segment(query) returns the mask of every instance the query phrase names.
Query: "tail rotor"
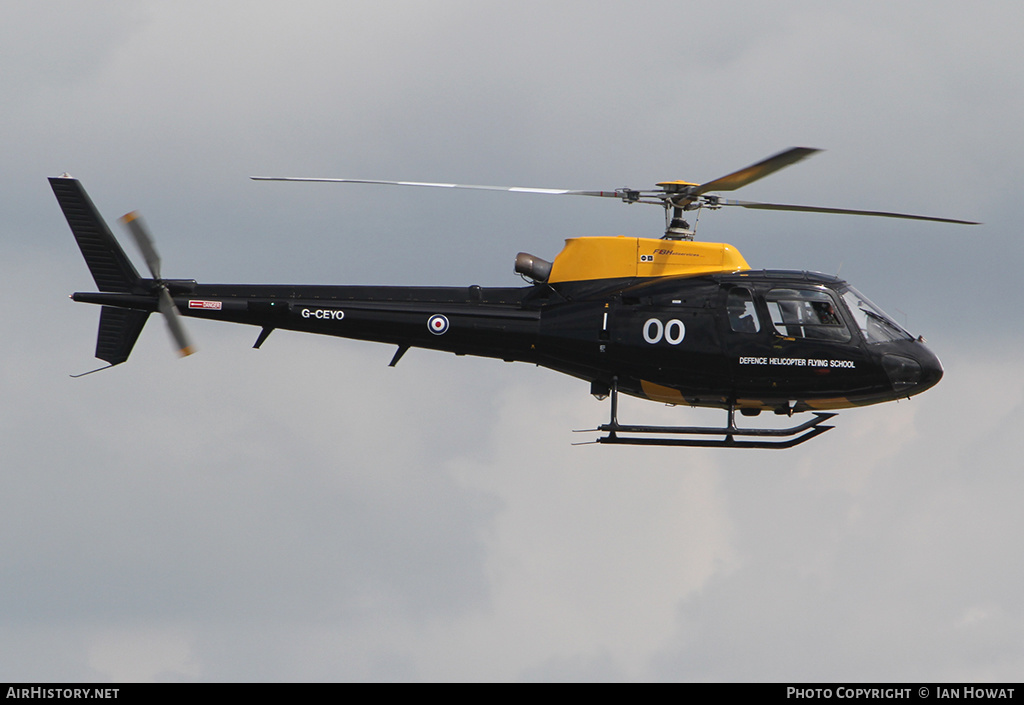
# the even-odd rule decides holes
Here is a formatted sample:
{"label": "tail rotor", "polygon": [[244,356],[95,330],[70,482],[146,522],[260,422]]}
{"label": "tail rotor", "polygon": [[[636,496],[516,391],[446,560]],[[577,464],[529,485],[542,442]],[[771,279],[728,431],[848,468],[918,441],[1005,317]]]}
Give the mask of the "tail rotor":
{"label": "tail rotor", "polygon": [[142,254],[151,273],[158,291],[158,309],[164,317],[173,340],[180,355],[185,356],[192,354],[195,350],[181,322],[181,316],[174,302],[167,284],[161,276],[161,261],[146,227],[138,213],[133,211],[123,216],[120,220],[128,229]]}

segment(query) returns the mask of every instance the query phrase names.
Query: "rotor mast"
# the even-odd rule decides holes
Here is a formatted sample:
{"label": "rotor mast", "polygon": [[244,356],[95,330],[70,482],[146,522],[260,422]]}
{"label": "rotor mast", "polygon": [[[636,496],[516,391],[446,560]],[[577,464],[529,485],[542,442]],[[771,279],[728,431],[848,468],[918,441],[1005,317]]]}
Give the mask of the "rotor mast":
{"label": "rotor mast", "polygon": [[665,211],[665,231],[662,239],[671,240],[684,240],[693,241],[695,234],[695,230],[683,217],[683,211],[699,209],[704,204],[688,196],[689,192],[700,185],[688,182],[677,181],[673,182],[664,182],[657,184],[662,190],[663,195],[660,199]]}

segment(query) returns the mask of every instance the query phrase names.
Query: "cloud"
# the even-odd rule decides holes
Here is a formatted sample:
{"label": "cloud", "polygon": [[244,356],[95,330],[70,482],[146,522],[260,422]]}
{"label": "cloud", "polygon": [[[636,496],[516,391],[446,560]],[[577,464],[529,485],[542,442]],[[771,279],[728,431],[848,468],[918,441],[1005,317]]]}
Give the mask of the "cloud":
{"label": "cloud", "polygon": [[189,636],[176,628],[126,631],[110,631],[96,636],[89,648],[89,666],[104,680],[122,682],[194,680],[202,675],[192,653]]}
{"label": "cloud", "polygon": [[[1024,655],[1010,640],[1023,615],[1011,594],[1020,588],[1024,575],[1011,556],[1017,520],[1012,500],[1020,479],[1005,475],[1006,459],[1014,456],[1020,443],[1006,433],[995,439],[987,430],[1013,425],[1021,410],[979,402],[968,416],[956,408],[958,401],[1002,379],[1008,401],[1020,397],[1021,365],[1005,355],[968,348],[950,352],[945,392],[901,404],[844,414],[835,437],[811,450],[815,461],[787,470],[785,460],[770,465],[769,480],[741,488],[748,478],[728,483],[731,496],[743,499],[732,511],[741,559],[735,570],[714,580],[698,599],[680,604],[676,644],[662,655],[654,677],[726,680],[875,680],[1012,679],[1021,666]],[[865,426],[899,429],[895,434],[864,434]],[[974,455],[983,437],[987,454]],[[859,449],[872,450],[866,464]],[[996,463],[985,462],[987,455],[1005,459]]]}

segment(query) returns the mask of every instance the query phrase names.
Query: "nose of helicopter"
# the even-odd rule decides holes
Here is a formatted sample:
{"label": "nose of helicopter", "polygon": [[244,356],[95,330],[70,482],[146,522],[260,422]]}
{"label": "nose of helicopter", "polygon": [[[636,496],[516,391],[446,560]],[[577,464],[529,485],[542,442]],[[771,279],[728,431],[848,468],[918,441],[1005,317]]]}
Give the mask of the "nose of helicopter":
{"label": "nose of helicopter", "polygon": [[917,339],[910,350],[904,349],[899,352],[908,354],[889,353],[883,356],[882,363],[895,391],[908,396],[920,393],[936,385],[943,376],[943,369],[937,356],[924,344],[923,339]]}
{"label": "nose of helicopter", "polygon": [[918,384],[921,392],[937,384],[941,379],[943,375],[943,369],[940,361],[936,355],[921,342],[920,344],[921,352],[919,359],[922,369],[921,379]]}

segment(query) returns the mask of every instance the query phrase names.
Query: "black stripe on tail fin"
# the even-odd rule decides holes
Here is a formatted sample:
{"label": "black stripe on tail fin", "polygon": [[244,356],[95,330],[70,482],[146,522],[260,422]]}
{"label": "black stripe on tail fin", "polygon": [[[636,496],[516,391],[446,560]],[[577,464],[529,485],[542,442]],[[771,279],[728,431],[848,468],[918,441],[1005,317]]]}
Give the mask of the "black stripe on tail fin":
{"label": "black stripe on tail fin", "polygon": [[141,277],[116,240],[79,181],[66,176],[48,178],[51,186],[99,290],[103,292],[116,292],[129,293],[139,289]]}

